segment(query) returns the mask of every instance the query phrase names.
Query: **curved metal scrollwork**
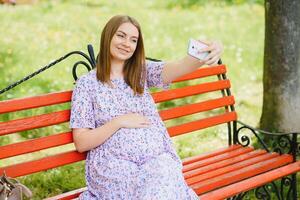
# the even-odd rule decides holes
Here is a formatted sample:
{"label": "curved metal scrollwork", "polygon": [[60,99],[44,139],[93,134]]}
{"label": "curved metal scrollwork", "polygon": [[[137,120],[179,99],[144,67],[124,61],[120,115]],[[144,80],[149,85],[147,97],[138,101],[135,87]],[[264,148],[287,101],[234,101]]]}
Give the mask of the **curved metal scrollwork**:
{"label": "curved metal scrollwork", "polygon": [[77,62],[73,65],[72,72],[73,77],[75,81],[79,78],[78,77],[76,73],[78,71],[76,71],[78,66],[81,64],[86,67],[89,72],[91,69],[92,68],[88,65],[89,64],[83,61],[79,61]]}
{"label": "curved metal scrollwork", "polygon": [[245,198],[246,196],[246,199],[250,198],[253,194],[255,195],[255,199],[262,200],[271,200],[275,199],[282,200],[288,200],[293,199],[292,194],[292,185],[293,181],[291,177],[285,177],[280,180],[282,181],[272,182],[262,186],[255,189],[253,193],[249,191],[247,192],[241,193],[233,197],[226,199],[229,200],[241,200]]}
{"label": "curved metal scrollwork", "polygon": [[244,135],[240,137],[239,136],[240,132],[241,134],[241,130],[246,129],[251,131],[252,132],[254,131],[245,126],[243,126],[239,128],[236,132],[237,136],[237,140],[238,144],[242,145],[244,147],[249,146],[251,140],[250,139],[248,136]]}
{"label": "curved metal scrollwork", "polygon": [[255,194],[256,198],[260,200],[260,199],[263,200],[271,200],[271,192],[269,191],[270,189],[267,185],[263,185],[265,186],[260,187],[255,190]]}
{"label": "curved metal scrollwork", "polygon": [[83,64],[89,71],[96,66],[96,63],[93,50],[92,45],[88,45],[88,49],[89,55],[86,54],[80,51],[73,51],[65,55],[58,59],[43,67],[33,73],[14,83],[1,90],[0,89],[0,94],[1,94],[9,90],[39,74],[47,69],[48,69],[72,55],[76,55],[74,54],[80,55],[85,58],[88,62],[88,63],[84,61],[80,61],[74,64],[73,69],[73,77],[75,81],[77,78],[76,71],[77,67],[79,64]]}
{"label": "curved metal scrollwork", "polygon": [[277,141],[278,142],[273,144],[277,144],[277,147],[274,148],[274,151],[280,154],[287,153],[292,153],[292,141],[290,137],[285,135],[281,136],[278,136]]}
{"label": "curved metal scrollwork", "polygon": [[[281,196],[283,200],[284,198],[284,191],[288,190],[287,191],[286,196],[286,199],[291,199],[292,193],[291,194],[292,190],[292,179],[289,177],[285,177],[281,179]],[[283,188],[287,188],[286,190]]]}
{"label": "curved metal scrollwork", "polygon": [[250,136],[244,135],[240,136],[241,132],[241,130],[245,129],[250,131],[254,136],[255,134],[255,136],[259,142],[263,147],[263,148],[269,152],[271,151],[268,149],[266,144],[265,143],[259,136],[254,129],[251,128],[247,126],[241,126],[241,127],[237,129],[236,134],[236,136],[238,144],[239,144],[245,147],[245,146],[249,146],[249,145],[251,141],[252,140],[248,137]]}
{"label": "curved metal scrollwork", "polygon": [[79,61],[77,62],[73,65],[72,74],[75,81],[79,78],[78,77],[76,73],[77,68],[80,64],[86,67],[88,71],[89,71],[96,67],[96,62],[94,52],[92,45],[89,44],[87,47],[89,55],[89,57],[85,54],[84,58],[85,57],[89,62],[89,65],[87,62],[83,61]]}
{"label": "curved metal scrollwork", "polygon": [[92,68],[95,68],[96,67],[96,63],[95,56],[93,48],[91,44],[90,44],[87,46],[89,55],[92,63]]}
{"label": "curved metal scrollwork", "polygon": [[[261,145],[265,150],[269,152],[273,151],[278,153],[281,154],[286,153],[291,154],[295,156],[300,154],[300,148],[299,144],[297,140],[297,133],[273,133],[254,128],[247,125],[243,123],[238,121],[238,124],[242,125],[235,132],[236,143],[237,143],[243,146],[247,146],[249,145],[251,141],[250,137],[240,132],[245,129],[257,139],[259,145]],[[272,140],[268,140],[267,138],[269,138],[272,137],[274,138]],[[274,144],[268,144],[265,142],[272,142]],[[267,137],[263,137],[259,134],[262,134]],[[262,138],[266,139],[265,141]]]}
{"label": "curved metal scrollwork", "polygon": [[[259,187],[256,189],[255,190],[255,196],[257,199],[264,200],[269,200],[274,199],[275,195],[277,200],[288,200],[292,199],[292,179],[289,177],[285,177],[281,179],[281,181],[277,183],[279,184],[275,184],[275,182],[272,182],[263,186]],[[280,187],[279,189],[279,185],[280,183]]]}
{"label": "curved metal scrollwork", "polygon": [[242,200],[245,196],[249,194],[248,192],[243,192],[229,199],[232,200]]}
{"label": "curved metal scrollwork", "polygon": [[[0,94],[1,94],[17,86],[26,81],[39,74],[47,69],[48,69],[60,62],[71,56],[76,54],[81,56],[85,58],[88,61],[79,61],[74,64],[72,70],[72,74],[75,81],[78,79],[77,72],[78,66],[82,66],[82,65],[89,71],[96,67],[96,61],[94,51],[92,45],[89,44],[87,47],[88,51],[88,55],[80,51],[73,51],[65,55],[58,59],[43,67],[31,74],[23,78],[22,79],[11,84],[5,88],[1,90],[0,89]],[[160,61],[160,60],[155,59],[147,57],[146,58],[147,60]]]}

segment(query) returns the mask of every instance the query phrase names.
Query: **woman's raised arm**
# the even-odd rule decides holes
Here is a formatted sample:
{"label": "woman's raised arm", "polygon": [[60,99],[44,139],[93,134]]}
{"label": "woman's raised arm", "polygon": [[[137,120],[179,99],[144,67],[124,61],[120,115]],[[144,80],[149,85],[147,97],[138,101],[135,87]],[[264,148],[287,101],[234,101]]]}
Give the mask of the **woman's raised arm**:
{"label": "woman's raised arm", "polygon": [[208,45],[209,46],[202,50],[202,52],[206,51],[210,52],[207,57],[203,60],[199,60],[188,55],[187,54],[184,58],[174,61],[172,61],[166,62],[162,72],[163,82],[165,83],[169,83],[176,79],[177,78],[182,76],[195,70],[201,66],[206,64],[207,65],[216,65],[219,60],[223,51],[223,47],[221,43],[219,42],[210,42],[212,43],[207,43]]}

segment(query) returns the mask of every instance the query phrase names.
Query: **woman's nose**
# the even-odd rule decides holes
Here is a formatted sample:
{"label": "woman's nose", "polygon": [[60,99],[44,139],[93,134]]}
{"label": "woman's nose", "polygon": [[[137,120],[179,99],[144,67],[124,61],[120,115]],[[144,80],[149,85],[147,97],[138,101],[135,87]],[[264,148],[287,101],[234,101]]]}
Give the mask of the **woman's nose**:
{"label": "woman's nose", "polygon": [[125,39],[125,41],[124,39],[122,44],[127,47],[130,47],[130,40],[129,39]]}

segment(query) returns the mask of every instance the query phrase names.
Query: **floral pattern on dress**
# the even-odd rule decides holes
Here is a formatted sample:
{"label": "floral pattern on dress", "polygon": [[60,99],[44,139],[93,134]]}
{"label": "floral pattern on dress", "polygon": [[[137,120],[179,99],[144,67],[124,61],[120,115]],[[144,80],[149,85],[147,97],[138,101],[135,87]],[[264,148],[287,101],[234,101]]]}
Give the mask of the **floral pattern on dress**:
{"label": "floral pattern on dress", "polygon": [[182,174],[182,164],[173,146],[165,126],[159,115],[154,101],[149,91],[149,87],[157,87],[167,89],[170,84],[164,84],[162,80],[162,71],[164,66],[164,62],[158,62],[146,61],[146,81],[144,93],[141,95],[134,95],[133,91],[123,78],[110,79],[115,87],[111,87],[97,80],[95,69],[78,79],[72,95],[71,113],[70,122],[70,128],[89,128],[93,129],[103,125],[115,117],[129,113],[138,113],[147,117],[152,124],[146,128],[122,128],[117,131],[102,144],[88,152],[86,160],[86,179],[88,190],[82,193],[79,199],[90,200],[96,199],[115,200],[193,200],[198,198],[192,189],[187,186]]}

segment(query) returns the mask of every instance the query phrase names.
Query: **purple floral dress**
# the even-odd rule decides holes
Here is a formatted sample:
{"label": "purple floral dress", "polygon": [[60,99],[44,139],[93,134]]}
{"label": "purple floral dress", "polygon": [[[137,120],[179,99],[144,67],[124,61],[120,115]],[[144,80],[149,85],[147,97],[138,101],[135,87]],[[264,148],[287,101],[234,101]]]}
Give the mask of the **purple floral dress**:
{"label": "purple floral dress", "polygon": [[192,189],[187,186],[182,174],[182,164],[173,147],[172,142],[162,121],[157,111],[157,109],[148,88],[153,87],[168,88],[170,85],[164,85],[161,77],[164,62],[146,62],[147,78],[143,95],[134,95],[133,90],[126,83],[123,78],[110,80],[115,86],[113,89],[97,80],[95,69],[78,79],[73,93],[70,123],[70,128],[89,128],[93,129],[101,126],[117,116],[129,113],[138,113],[147,117],[152,124],[146,128],[121,128],[101,145],[89,151],[86,160],[86,179],[88,190],[80,195],[79,199],[90,200],[172,200],[193,200],[198,198]]}

